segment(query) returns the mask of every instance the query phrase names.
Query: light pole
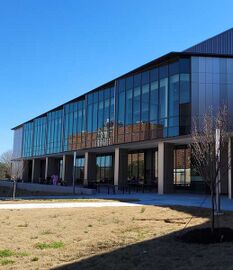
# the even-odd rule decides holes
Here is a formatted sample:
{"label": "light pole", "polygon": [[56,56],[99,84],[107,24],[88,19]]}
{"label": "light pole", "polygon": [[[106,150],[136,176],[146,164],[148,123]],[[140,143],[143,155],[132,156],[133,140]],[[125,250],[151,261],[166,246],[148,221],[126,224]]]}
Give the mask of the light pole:
{"label": "light pole", "polygon": [[75,194],[75,183],[76,169],[76,158],[77,154],[75,150],[73,157],[73,194]]}

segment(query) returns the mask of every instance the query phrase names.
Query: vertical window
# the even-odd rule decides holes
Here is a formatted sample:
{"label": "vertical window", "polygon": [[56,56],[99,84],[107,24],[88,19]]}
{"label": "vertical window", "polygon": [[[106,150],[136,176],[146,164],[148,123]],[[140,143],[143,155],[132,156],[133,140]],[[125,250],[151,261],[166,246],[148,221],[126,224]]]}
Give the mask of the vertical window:
{"label": "vertical window", "polygon": [[141,82],[141,78],[140,80],[141,74],[134,76],[134,85],[133,102],[133,123],[136,124],[140,122],[140,110],[141,92],[141,86],[140,88]]}
{"label": "vertical window", "polygon": [[179,114],[179,76],[177,73],[176,75],[172,75],[170,78],[170,82],[169,97],[169,117],[177,117]]}
{"label": "vertical window", "polygon": [[125,117],[125,80],[123,79],[119,81],[118,93],[117,108],[117,135],[118,133],[117,142],[119,143],[123,143],[124,141],[124,135],[125,129],[124,131]]}
{"label": "vertical window", "polygon": [[32,156],[33,144],[33,122],[28,123],[24,124],[23,131],[23,149],[22,151],[23,157],[30,157]]}
{"label": "vertical window", "polygon": [[48,113],[48,132],[49,130],[47,137],[47,152],[48,154],[62,152],[62,148],[63,144],[62,144],[63,124],[63,110],[58,110],[60,111],[56,111]]}
{"label": "vertical window", "polygon": [[131,124],[132,124],[132,100],[133,94],[132,96],[133,92],[132,89],[130,89],[126,91],[126,122],[125,120],[126,125]]}
{"label": "vertical window", "polygon": [[181,75],[180,73],[180,120],[179,118],[180,124],[180,135],[190,134],[191,120],[191,109],[190,90],[190,74],[186,74],[182,73]]}
{"label": "vertical window", "polygon": [[96,93],[94,93],[94,99],[93,103],[94,101],[93,108],[93,131],[94,133],[97,129],[98,125],[98,92]]}
{"label": "vertical window", "polygon": [[141,121],[144,122],[148,122],[149,118],[149,84],[145,85],[143,85],[142,88],[142,110]]}
{"label": "vertical window", "polygon": [[129,153],[128,156],[128,180],[129,180],[131,184],[140,184],[144,183],[145,174],[144,161],[144,152],[136,152],[134,153]]}
{"label": "vertical window", "polygon": [[[123,125],[124,125],[125,108],[125,87],[123,86],[123,82],[121,82],[119,88],[119,92],[118,109],[118,124]],[[123,79],[122,81],[124,81]]]}
{"label": "vertical window", "polygon": [[168,97],[169,103],[169,124],[168,135],[170,136],[174,136],[179,135],[179,74],[175,74],[175,75],[170,76],[169,81],[169,99]]}
{"label": "vertical window", "polygon": [[161,122],[165,127],[167,126],[168,108],[168,78],[164,78],[160,80],[160,88],[159,92],[160,100],[160,118]]}
{"label": "vertical window", "polygon": [[35,119],[34,122],[34,127],[33,144],[33,156],[44,155],[45,153],[45,148],[46,136],[45,138],[46,130],[46,117],[42,117],[44,118]]}
{"label": "vertical window", "polygon": [[92,94],[90,94],[89,96],[88,94],[88,98],[87,101],[88,99],[87,116],[87,129],[88,133],[92,132],[92,128],[93,116],[93,103]]}
{"label": "vertical window", "polygon": [[96,156],[97,177],[97,182],[105,184],[113,184],[113,167],[112,156],[110,155]]}
{"label": "vertical window", "polygon": [[103,91],[99,91],[99,101],[98,106],[99,104],[98,113],[98,128],[103,128],[104,124],[104,99],[103,95],[104,93]]}
{"label": "vertical window", "polygon": [[133,101],[132,103],[133,97],[133,77],[130,77],[126,79],[126,117],[125,124],[127,125],[131,125],[132,123],[132,119],[133,107],[132,109]]}
{"label": "vertical window", "polygon": [[159,68],[160,83],[159,96],[159,100],[160,108],[159,112],[160,122],[165,127],[167,127],[168,108],[168,67],[167,65]]}
{"label": "vertical window", "polygon": [[186,103],[190,102],[190,75],[188,74],[181,74],[180,77],[180,101],[181,105],[182,103]]}
{"label": "vertical window", "polygon": [[151,81],[151,86],[150,103],[150,121],[154,121],[156,124],[158,120],[158,81],[153,81],[152,83]]}
{"label": "vertical window", "polygon": [[75,178],[78,185],[83,185],[84,175],[84,166],[85,158],[83,157],[77,157],[75,165]]}
{"label": "vertical window", "polygon": [[141,121],[144,122],[148,122],[149,120],[149,72],[145,72],[143,73],[142,74],[142,89],[141,106],[142,110],[141,117]]}

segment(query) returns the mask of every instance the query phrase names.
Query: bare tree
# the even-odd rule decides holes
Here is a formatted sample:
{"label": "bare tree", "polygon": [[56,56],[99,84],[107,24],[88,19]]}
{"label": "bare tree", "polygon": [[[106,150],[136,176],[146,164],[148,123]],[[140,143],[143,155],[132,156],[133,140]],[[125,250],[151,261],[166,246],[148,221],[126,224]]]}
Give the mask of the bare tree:
{"label": "bare tree", "polygon": [[210,107],[208,112],[203,116],[203,120],[199,126],[197,120],[193,120],[192,141],[191,145],[192,151],[193,165],[196,170],[203,179],[205,183],[209,186],[211,194],[211,201],[212,205],[211,214],[211,229],[213,233],[215,226],[215,215],[216,207],[218,204],[218,197],[220,193],[219,187],[221,180],[227,173],[231,163],[229,159],[224,161],[220,158],[220,154],[224,151],[229,138],[228,129],[227,109],[225,105],[222,109],[221,107],[215,115]]}
{"label": "bare tree", "polygon": [[5,178],[10,178],[11,176],[11,170],[12,160],[11,162],[12,158],[12,151],[10,150],[5,152],[0,156],[0,163],[4,166],[5,174]]}
{"label": "bare tree", "polygon": [[23,173],[25,169],[25,166],[23,162],[18,160],[16,160],[12,162],[12,179],[16,180],[17,181],[21,179],[22,179]]}
{"label": "bare tree", "polygon": [[12,163],[12,172],[11,177],[13,181],[13,200],[14,200],[16,196],[17,184],[18,180],[22,179],[23,173],[25,169],[25,165],[24,165],[23,161],[18,160],[14,160]]}

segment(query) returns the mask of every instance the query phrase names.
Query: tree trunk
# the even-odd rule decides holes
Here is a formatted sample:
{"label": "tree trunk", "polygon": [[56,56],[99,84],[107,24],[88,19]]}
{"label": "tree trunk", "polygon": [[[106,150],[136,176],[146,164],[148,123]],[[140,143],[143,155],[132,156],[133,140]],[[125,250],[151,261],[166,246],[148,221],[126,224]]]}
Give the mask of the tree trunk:
{"label": "tree trunk", "polygon": [[13,182],[13,200],[15,200],[16,196],[16,186],[17,184],[15,180]]}
{"label": "tree trunk", "polygon": [[214,186],[215,185],[211,184],[211,202],[212,206],[211,211],[211,231],[213,234],[215,227],[215,197]]}

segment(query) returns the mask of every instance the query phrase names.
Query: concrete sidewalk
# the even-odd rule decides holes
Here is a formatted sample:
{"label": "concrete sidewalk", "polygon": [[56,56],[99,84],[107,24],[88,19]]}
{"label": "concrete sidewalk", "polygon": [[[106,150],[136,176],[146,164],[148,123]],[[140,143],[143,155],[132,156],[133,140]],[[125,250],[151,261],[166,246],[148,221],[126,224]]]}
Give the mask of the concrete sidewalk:
{"label": "concrete sidewalk", "polygon": [[0,204],[0,210],[19,209],[45,209],[64,208],[90,208],[111,207],[129,207],[140,206],[137,204],[132,203],[116,202],[53,202],[51,203],[18,203],[4,204]]}
{"label": "concrete sidewalk", "polygon": [[[97,194],[90,196],[54,196],[32,197],[21,197],[21,199],[58,199],[102,199],[125,200],[138,200],[140,201],[124,202],[65,202],[31,203],[33,202],[20,204],[20,203],[9,204],[5,203],[0,205],[0,209],[15,209],[54,208],[61,208],[84,207],[105,207],[136,206],[143,205],[166,206],[172,206],[176,205],[185,206],[201,207],[206,208],[211,208],[211,204],[210,195],[181,194],[159,195],[155,193],[134,193],[132,194]],[[233,211],[233,200],[229,200],[226,196],[221,196],[221,209],[226,210]]]}

